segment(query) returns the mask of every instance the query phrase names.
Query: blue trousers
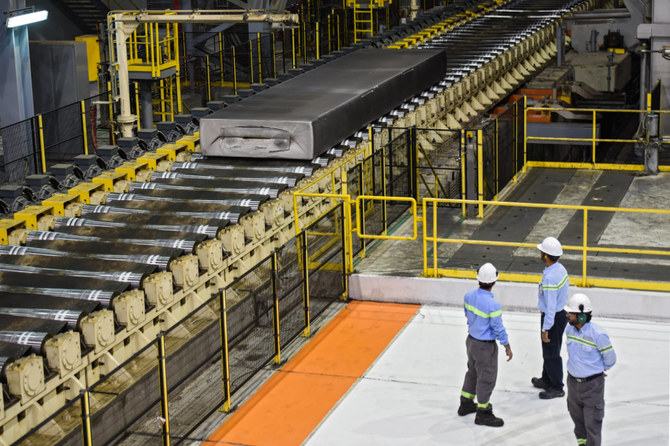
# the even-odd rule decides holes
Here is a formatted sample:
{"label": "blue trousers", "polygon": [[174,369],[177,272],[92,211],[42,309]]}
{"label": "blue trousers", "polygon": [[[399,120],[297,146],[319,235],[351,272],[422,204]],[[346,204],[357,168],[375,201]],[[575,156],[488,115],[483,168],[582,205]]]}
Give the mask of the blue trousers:
{"label": "blue trousers", "polygon": [[[550,342],[546,343],[542,342],[543,363],[542,380],[549,383],[552,389],[559,390],[563,390],[563,365],[561,355],[560,357],[563,336],[567,322],[566,313],[564,309],[559,312],[555,313],[554,324],[548,332]],[[543,324],[545,315],[542,312],[540,327]]]}

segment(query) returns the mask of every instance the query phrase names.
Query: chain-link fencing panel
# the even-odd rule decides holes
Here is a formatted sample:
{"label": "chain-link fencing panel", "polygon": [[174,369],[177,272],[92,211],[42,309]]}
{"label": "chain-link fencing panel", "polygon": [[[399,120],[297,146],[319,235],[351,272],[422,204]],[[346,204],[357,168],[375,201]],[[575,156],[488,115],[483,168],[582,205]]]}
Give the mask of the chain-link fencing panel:
{"label": "chain-link fencing panel", "polygon": [[279,305],[280,339],[282,346],[290,342],[303,332],[307,325],[305,303],[304,284],[305,274],[303,258],[305,252],[304,232],[276,251],[277,266],[276,283]]}
{"label": "chain-link fencing panel", "polygon": [[236,391],[243,385],[275,355],[274,340],[273,318],[275,301],[274,300],[272,278],[272,257],[268,257],[231,284],[225,290],[229,351],[229,363],[231,394]]}
{"label": "chain-link fencing panel", "polygon": [[[408,130],[391,140],[387,147],[386,154],[386,169],[385,180],[386,188],[385,195],[397,197],[411,197],[413,191],[411,170],[412,142],[410,131]],[[385,219],[386,226],[390,226],[408,209],[409,205],[407,202],[388,202],[386,205]]]}
{"label": "chain-link fencing panel", "polygon": [[[417,129],[418,171],[418,197],[443,198],[461,198],[461,162],[459,138],[459,132],[450,130],[428,129]],[[447,206],[445,203],[440,206]]]}
{"label": "chain-link fencing panel", "polygon": [[37,131],[36,120],[33,118],[16,123],[6,127],[0,128],[0,147],[1,151],[0,168],[0,184],[22,182],[25,176],[41,172],[40,151],[37,136]]}
{"label": "chain-link fencing panel", "polygon": [[63,162],[71,162],[74,157],[84,153],[84,147],[81,104],[79,102],[42,114],[44,142],[46,163],[48,169],[51,165]]}
{"label": "chain-link fencing panel", "polygon": [[[158,368],[158,356],[157,343],[153,341],[126,360],[101,377],[99,381],[89,388],[90,396],[92,441],[94,445],[111,443],[122,444],[137,444],[160,445],[162,428],[160,406],[160,390]],[[113,366],[112,355],[102,358],[100,368]]]}
{"label": "chain-link fencing panel", "polygon": [[308,257],[310,312],[311,321],[315,320],[331,303],[342,297],[346,287],[345,281],[346,279],[344,265],[344,233],[343,204],[339,204],[318,220],[310,225],[305,231]]}

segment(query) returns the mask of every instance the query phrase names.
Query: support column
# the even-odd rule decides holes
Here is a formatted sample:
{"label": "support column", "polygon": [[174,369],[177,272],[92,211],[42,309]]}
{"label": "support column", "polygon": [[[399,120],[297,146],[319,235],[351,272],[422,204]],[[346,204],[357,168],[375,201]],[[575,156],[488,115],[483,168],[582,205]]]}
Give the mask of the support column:
{"label": "support column", "polygon": [[151,89],[152,81],[148,80],[140,80],[141,106],[141,123],[144,129],[149,129],[153,128],[152,94]]}

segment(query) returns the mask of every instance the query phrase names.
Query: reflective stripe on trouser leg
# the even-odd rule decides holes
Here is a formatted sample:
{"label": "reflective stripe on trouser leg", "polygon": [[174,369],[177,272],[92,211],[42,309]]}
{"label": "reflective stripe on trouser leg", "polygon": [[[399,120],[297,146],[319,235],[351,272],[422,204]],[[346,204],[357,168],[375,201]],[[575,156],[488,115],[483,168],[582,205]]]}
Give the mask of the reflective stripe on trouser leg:
{"label": "reflective stripe on trouser leg", "polygon": [[462,392],[470,394],[477,395],[478,402],[486,406],[494,389],[497,378],[498,362],[498,347],[496,342],[482,342],[468,336],[466,340],[466,346],[468,358],[468,369],[465,376]]}

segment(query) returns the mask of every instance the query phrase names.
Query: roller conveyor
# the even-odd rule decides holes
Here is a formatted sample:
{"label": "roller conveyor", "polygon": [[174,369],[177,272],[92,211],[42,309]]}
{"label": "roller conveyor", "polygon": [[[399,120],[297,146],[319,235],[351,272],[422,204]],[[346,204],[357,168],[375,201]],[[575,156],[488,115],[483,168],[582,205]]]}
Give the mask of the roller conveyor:
{"label": "roller conveyor", "polygon": [[280,172],[282,173],[265,170],[237,170],[221,169],[199,168],[174,168],[174,165],[170,172],[155,172],[151,177],[162,178],[182,178],[205,179],[222,179],[238,181],[256,182],[267,184],[284,184],[290,187],[294,187],[300,180],[304,178],[304,174]]}
{"label": "roller conveyor", "polygon": [[174,189],[134,189],[132,193],[110,193],[106,199],[106,204],[110,204],[117,201],[132,201],[136,200],[145,201],[162,201],[179,202],[186,200],[196,203],[209,204],[220,204],[234,206],[248,207],[253,211],[258,210],[262,204],[269,200],[268,195],[245,195],[241,194],[217,192],[206,189],[201,189],[195,188],[190,190]]}
{"label": "roller conveyor", "polygon": [[258,159],[246,159],[242,158],[238,159],[204,158],[197,161],[185,162],[175,162],[172,167],[173,169],[192,168],[199,168],[229,170],[252,170],[250,171],[258,170],[265,171],[269,170],[273,172],[292,173],[302,174],[308,177],[313,175],[315,171],[322,166],[312,163],[306,163],[300,164],[296,161],[263,160],[263,164],[259,166]]}
{"label": "roller conveyor", "polygon": [[[131,287],[129,283],[99,279],[83,278],[73,280],[68,277],[46,274],[37,276],[33,274],[9,272],[0,272],[0,292],[49,295],[55,298],[60,297],[96,301],[108,307],[116,297],[125,291],[129,291]],[[36,282],[40,286],[35,286]]]}
{"label": "roller conveyor", "polygon": [[[191,163],[173,162],[170,173],[193,176],[197,178],[160,178],[171,176],[163,173],[154,173],[150,183],[137,182],[130,184],[130,193],[122,194],[113,192],[105,195],[106,199],[94,201],[118,208],[120,203],[129,201],[170,202],[173,209],[180,209],[184,199],[199,204],[198,212],[209,212],[209,204],[218,204],[248,207],[252,212],[260,209],[269,199],[276,198],[294,183],[270,185],[266,182],[274,172],[273,177],[281,177],[288,173],[296,173],[307,176],[313,175],[316,169],[328,165],[332,160],[346,155],[346,151],[359,143],[353,140],[328,148],[325,152],[302,165],[300,161],[288,161],[240,158],[204,158],[197,154],[193,154]],[[482,26],[450,30],[447,36],[453,33],[454,38],[436,39],[420,46],[427,48],[433,44],[438,49],[447,49],[447,76],[419,97],[411,99],[399,106],[389,119],[393,122],[393,116],[407,116],[437,92],[441,92],[493,61],[503,53],[548,22],[544,21],[531,25],[525,23],[529,10],[509,9],[488,16],[492,21],[486,22],[484,17],[474,20],[482,22]],[[137,238],[123,238],[112,242],[98,236],[92,240],[28,240],[28,249],[37,250],[36,255],[61,256],[71,258],[129,261],[144,264],[157,264],[163,271],[184,254],[196,251],[189,249],[165,249],[153,246],[136,244]],[[207,218],[187,217],[171,211],[136,214],[93,212],[91,206],[85,206],[83,218],[75,220],[59,219],[55,223],[58,229],[69,224],[85,227],[107,228],[106,223],[115,224],[122,223],[125,229],[143,229],[163,231],[169,226],[173,237],[178,237],[178,232],[184,230],[185,220],[195,218],[206,222]],[[253,264],[265,255],[273,245],[264,240],[252,239],[247,234],[245,249],[221,270],[216,270],[214,282],[217,286],[240,273],[240,268],[231,274],[231,270]],[[262,185],[250,178],[239,175],[243,171],[262,171]],[[282,194],[283,207],[281,225],[289,218],[283,212],[289,212],[284,199],[288,194]],[[73,301],[66,298],[46,295],[42,297],[58,302]],[[517,30],[507,33],[494,30],[496,26],[506,26]],[[316,205],[311,212],[317,215],[320,211],[315,199],[303,204]],[[2,296],[8,293],[0,293],[0,314],[7,305],[2,305]],[[233,172],[240,181],[230,180],[228,174]],[[189,302],[193,298],[180,296],[178,301]],[[97,301],[74,301],[79,302],[101,306]],[[209,289],[205,289],[198,298],[208,297]],[[267,225],[268,238],[277,236],[278,232],[273,234]],[[209,287],[211,282],[202,282],[196,286]],[[114,191],[126,190],[114,184]],[[59,290],[63,288],[50,288],[45,285],[42,289]],[[184,293],[200,293],[192,288]],[[137,218],[137,224],[128,222],[133,218]],[[62,230],[61,236],[72,229]],[[480,89],[484,82],[475,84]],[[358,128],[365,126],[358,121]],[[210,230],[206,228],[207,233],[212,237]],[[248,204],[240,200],[251,200]],[[212,276],[208,275],[206,280],[210,281]],[[175,317],[169,313],[166,318]],[[227,230],[235,230],[231,225]],[[2,255],[0,262],[5,262]],[[148,326],[143,323],[143,330]],[[125,181],[133,180],[132,176]],[[0,349],[0,357],[4,356]],[[174,222],[170,224],[171,216]]]}
{"label": "roller conveyor", "polygon": [[186,252],[182,249],[143,245],[138,245],[116,242],[108,242],[56,240],[32,240],[25,246],[12,246],[0,245],[0,253],[4,255],[23,255],[30,254],[35,255],[60,257],[71,256],[87,259],[97,259],[155,265],[162,270],[168,269],[171,263]]}
{"label": "roller conveyor", "polygon": [[257,182],[240,181],[215,179],[176,178],[153,178],[150,183],[131,184],[130,192],[137,188],[143,189],[164,188],[184,189],[201,188],[219,192],[228,192],[242,194],[266,195],[272,198],[277,198],[279,194],[289,187],[284,184],[273,184],[269,186],[262,186]]}
{"label": "roller conveyor", "polygon": [[[37,313],[43,310],[58,311],[65,311],[78,314],[79,315],[72,326],[72,320],[68,317],[67,321],[69,327],[73,329],[79,329],[81,325],[81,320],[87,315],[100,309],[102,305],[98,302],[78,300],[61,297],[57,299],[47,296],[36,294],[15,294],[2,292],[0,295],[0,313],[8,315],[10,310],[17,310],[20,312],[33,312],[31,317],[50,319],[53,318],[46,313]],[[57,314],[54,320],[61,320]]]}
{"label": "roller conveyor", "polygon": [[[196,253],[199,244],[203,242],[206,238],[204,234],[184,233],[177,233],[166,231],[154,231],[162,234],[166,238],[158,239],[154,239],[151,235],[147,235],[147,238],[134,238],[133,237],[112,239],[116,242],[182,249],[191,253]],[[58,240],[81,241],[101,242],[113,240],[107,235],[107,231],[120,228],[94,228],[61,228],[72,230],[71,232],[33,231],[27,235],[27,243],[37,240]],[[95,232],[91,229],[106,229],[100,232],[102,236],[97,236],[75,233],[80,229],[89,229],[88,233]],[[172,235],[182,234],[182,238],[171,238]],[[126,235],[133,235],[133,231],[126,231]]]}
{"label": "roller conveyor", "polygon": [[89,213],[111,213],[134,214],[165,214],[175,216],[195,217],[211,219],[220,219],[228,220],[232,223],[238,223],[240,219],[251,211],[248,207],[224,205],[213,205],[215,204],[204,205],[199,203],[185,202],[178,205],[169,202],[147,201],[118,201],[111,205],[84,205],[80,215],[85,216]]}
{"label": "roller conveyor", "polygon": [[[196,225],[170,225],[164,224],[148,225],[138,225],[117,220],[113,217],[120,216],[136,216],[136,214],[120,214],[93,213],[87,214],[87,218],[65,217],[59,217],[54,224],[56,229],[67,227],[80,227],[85,226],[109,228],[126,228],[129,230],[138,230],[145,229],[176,232],[186,232],[206,235],[210,238],[217,238],[221,232],[227,225],[228,220],[199,219],[209,222],[208,224]],[[98,219],[103,216],[112,217],[108,220]],[[219,225],[214,222],[221,222]],[[155,218],[155,215],[150,216]]]}
{"label": "roller conveyor", "polygon": [[94,278],[98,277],[107,280],[127,282],[136,287],[141,287],[145,278],[157,271],[157,267],[153,265],[145,265],[136,263],[120,262],[106,262],[102,260],[95,261],[73,258],[59,258],[44,256],[24,255],[22,256],[0,256],[0,271],[11,272],[24,272],[32,274],[56,274],[69,275],[73,277],[85,277]]}
{"label": "roller conveyor", "polygon": [[79,329],[81,319],[86,316],[86,313],[80,311],[59,309],[23,308],[18,308],[4,307],[0,306],[0,315],[42,319],[64,322],[69,329],[75,330]]}

